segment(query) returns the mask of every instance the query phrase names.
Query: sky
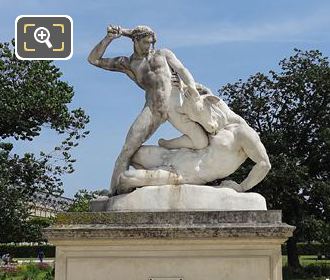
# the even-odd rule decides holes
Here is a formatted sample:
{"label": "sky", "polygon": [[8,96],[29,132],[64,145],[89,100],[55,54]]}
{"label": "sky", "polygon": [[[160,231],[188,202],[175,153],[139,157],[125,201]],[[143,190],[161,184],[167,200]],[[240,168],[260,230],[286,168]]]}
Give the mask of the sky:
{"label": "sky", "polygon": [[[54,62],[63,72],[62,79],[68,82],[74,87],[75,95],[69,107],[73,109],[79,107],[83,108],[90,117],[88,128],[90,134],[72,153],[77,160],[74,173],[63,177],[65,196],[71,197],[80,189],[95,190],[109,188],[110,179],[114,163],[120,151],[129,128],[144,106],[144,92],[123,74],[103,70],[90,65],[86,60],[91,49],[106,35],[106,27],[110,24],[119,25],[125,28],[132,28],[138,25],[148,25],[156,32],[158,41],[155,48],[170,48],[193,75],[194,79],[210,88],[214,93],[225,84],[246,79],[257,72],[267,73],[271,69],[278,70],[278,62],[285,57],[289,57],[295,48],[305,50],[318,49],[326,56],[330,56],[330,0],[279,0],[275,1],[265,0],[225,0],[175,0],[160,1],[152,0],[126,1],[98,0],[79,1],[61,0],[54,1],[42,0],[0,0],[0,41],[10,41],[14,36],[15,20],[18,15],[69,15],[73,20],[73,56],[70,60]],[[25,152],[51,151],[53,147],[62,140],[59,136],[45,128],[40,136],[31,142],[18,141],[14,143],[16,152],[21,154]],[[114,41],[107,50],[105,57],[124,55],[129,56],[132,52],[132,43],[130,39],[123,37]],[[155,144],[159,138],[171,138],[180,135],[170,124],[163,124],[147,143]]]}

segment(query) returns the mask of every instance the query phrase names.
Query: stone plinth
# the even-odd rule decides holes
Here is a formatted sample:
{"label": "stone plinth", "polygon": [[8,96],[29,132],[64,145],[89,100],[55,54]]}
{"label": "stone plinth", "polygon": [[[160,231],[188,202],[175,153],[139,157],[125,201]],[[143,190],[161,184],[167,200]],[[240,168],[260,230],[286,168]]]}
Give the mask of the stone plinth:
{"label": "stone plinth", "polygon": [[132,192],[127,194],[118,195],[113,197],[102,197],[96,200],[91,200],[91,209],[96,212],[101,211],[173,211],[197,211],[195,210],[203,211],[207,210],[218,211],[260,210],[267,210],[265,197],[257,193],[241,193],[229,188],[218,188],[210,186],[194,185],[183,184],[185,185],[176,185],[150,186],[139,188]]}
{"label": "stone plinth", "polygon": [[292,234],[294,227],[281,223],[281,211],[198,211],[184,212],[125,212],[67,213],[58,215],[56,224],[45,230],[45,234],[50,242],[56,245],[56,280],[88,280],[92,279],[105,280],[115,280],[128,279],[140,280],[157,279],[222,280],[238,280],[242,279],[264,280],[268,279],[277,280],[282,279],[281,244]]}

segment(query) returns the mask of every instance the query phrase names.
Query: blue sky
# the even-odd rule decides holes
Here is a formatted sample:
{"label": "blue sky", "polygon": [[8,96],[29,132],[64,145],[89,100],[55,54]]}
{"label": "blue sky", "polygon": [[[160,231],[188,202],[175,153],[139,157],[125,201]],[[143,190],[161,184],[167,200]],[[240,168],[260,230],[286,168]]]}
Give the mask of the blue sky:
{"label": "blue sky", "polygon": [[[14,26],[15,18],[20,15],[64,14],[72,16],[74,27],[74,55],[69,61],[59,61],[55,63],[64,73],[63,79],[74,85],[75,96],[70,108],[83,107],[91,119],[88,128],[91,132],[88,138],[79,145],[73,154],[77,160],[75,173],[64,177],[65,194],[70,197],[80,188],[95,189],[108,188],[114,162],[120,150],[129,127],[144,105],[144,93],[123,74],[101,70],[88,64],[86,60],[90,50],[104,37],[107,25],[114,24],[129,28],[142,24],[151,26],[157,34],[158,40],[156,48],[170,48],[191,72],[196,80],[211,88],[215,92],[226,83],[236,82],[239,78],[245,79],[256,72],[267,72],[271,69],[277,69],[279,60],[292,54],[293,48],[307,49],[318,49],[328,57],[330,53],[330,0],[291,0],[207,1],[181,0],[157,1],[153,0],[125,1],[98,0],[90,1],[0,0],[0,41],[7,41],[14,37]],[[16,151],[20,153],[27,151],[36,152],[40,150],[49,150],[60,141],[56,134],[50,132],[45,129],[40,137],[29,143],[20,141],[16,143]],[[107,56],[130,55],[132,50],[132,42],[126,38],[120,38],[114,42],[106,53]],[[157,132],[147,143],[155,143],[159,137],[170,138],[179,134],[166,123]]]}

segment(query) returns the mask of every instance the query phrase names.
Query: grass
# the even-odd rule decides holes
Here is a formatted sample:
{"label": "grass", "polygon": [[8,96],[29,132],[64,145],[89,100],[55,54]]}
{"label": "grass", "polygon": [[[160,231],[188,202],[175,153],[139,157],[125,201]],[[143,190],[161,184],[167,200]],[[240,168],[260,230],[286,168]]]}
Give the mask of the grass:
{"label": "grass", "polygon": [[[305,255],[303,256],[299,256],[300,264],[303,266],[307,266],[311,264],[328,264],[330,267],[330,260],[318,260],[316,255]],[[282,256],[282,265],[285,266],[287,265],[287,256]]]}
{"label": "grass", "polygon": [[283,279],[286,280],[323,280],[330,279],[330,260],[318,260],[316,255],[305,255],[299,257],[300,263],[302,267],[299,271],[290,271],[287,266],[287,256],[282,256],[283,274]]}

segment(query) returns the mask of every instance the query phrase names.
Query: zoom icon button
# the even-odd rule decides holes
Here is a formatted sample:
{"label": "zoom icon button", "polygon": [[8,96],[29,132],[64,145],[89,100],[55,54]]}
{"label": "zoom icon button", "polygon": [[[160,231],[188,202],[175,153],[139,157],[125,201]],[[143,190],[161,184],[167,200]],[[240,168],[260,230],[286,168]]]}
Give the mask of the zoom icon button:
{"label": "zoom icon button", "polygon": [[73,34],[71,17],[64,15],[24,15],[16,18],[15,35],[15,51],[17,58],[24,60],[66,60],[71,58],[73,52],[72,48],[73,42],[72,43]]}
{"label": "zoom icon button", "polygon": [[[49,42],[50,34],[50,33],[48,29],[44,27],[38,27],[34,32],[34,37],[37,42],[42,43],[46,43],[46,44],[48,48],[52,48],[52,45],[50,41]],[[45,40],[44,38],[45,36]]]}

